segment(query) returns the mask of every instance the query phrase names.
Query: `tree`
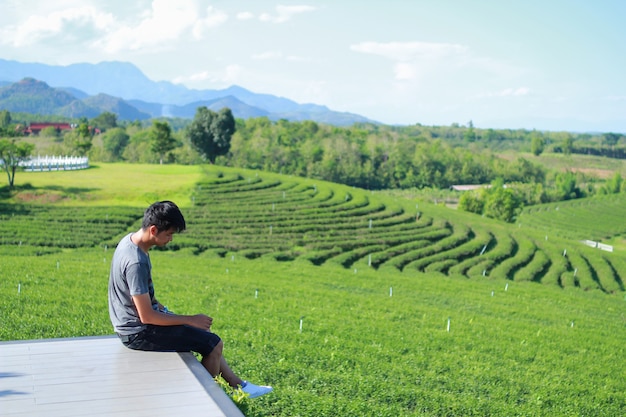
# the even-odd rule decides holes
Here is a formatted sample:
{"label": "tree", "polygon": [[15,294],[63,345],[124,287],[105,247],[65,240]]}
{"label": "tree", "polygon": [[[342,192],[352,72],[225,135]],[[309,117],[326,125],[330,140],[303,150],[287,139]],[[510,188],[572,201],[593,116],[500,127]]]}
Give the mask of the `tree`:
{"label": "tree", "polygon": [[6,110],[2,110],[1,112],[0,110],[0,129],[4,129],[8,128],[10,124],[12,119],[11,118],[10,112]]}
{"label": "tree", "polygon": [[16,140],[0,139],[0,164],[2,164],[7,175],[10,189],[14,187],[14,181],[17,168],[21,162],[29,159],[35,145],[24,142],[16,142]]}
{"label": "tree", "polygon": [[464,139],[468,142],[474,142],[476,139],[476,135],[477,137],[474,127],[473,122],[470,120],[468,124],[468,128],[464,132]]}
{"label": "tree", "polygon": [[569,155],[572,153],[573,149],[573,140],[572,136],[568,133],[564,136],[562,144],[563,152],[565,155]]}
{"label": "tree", "polygon": [[103,112],[92,120],[92,125],[98,128],[104,131],[104,130],[111,129],[117,127],[117,115],[113,113],[109,112]]}
{"label": "tree", "polygon": [[227,108],[223,108],[217,113],[210,110],[207,107],[203,106],[198,108],[192,122],[187,131],[188,136],[193,147],[213,165],[217,157],[221,155],[226,155],[230,149],[230,143],[232,136],[235,131],[235,122],[231,110]]}
{"label": "tree", "polygon": [[557,174],[555,178],[556,196],[556,200],[566,200],[579,198],[583,196],[582,192],[576,183],[576,176],[574,173],[567,171],[569,172],[561,173]]}
{"label": "tree", "polygon": [[519,197],[510,189],[505,187],[501,179],[497,179],[492,182],[491,187],[486,194],[484,206],[484,214],[488,217],[501,220],[508,222],[514,222],[516,217],[522,209],[523,203]]}
{"label": "tree", "polygon": [[149,129],[127,129],[127,132],[130,136],[128,145],[123,149],[122,156],[124,160],[133,163],[155,163],[154,153],[151,152],[150,135]]}
{"label": "tree", "polygon": [[535,132],[531,135],[531,151],[533,155],[538,156],[542,154],[544,150],[545,146],[545,141],[543,137]]}
{"label": "tree", "polygon": [[612,133],[604,133],[603,136],[603,143],[611,147],[615,146],[621,137],[621,135],[620,134]]}
{"label": "tree", "polygon": [[111,160],[115,161],[122,159],[122,155],[129,141],[129,136],[124,129],[120,128],[112,128],[114,129],[107,130],[107,132],[102,135],[102,140],[104,149],[109,153]]}
{"label": "tree", "polygon": [[58,137],[59,135],[59,130],[53,126],[49,126],[42,129],[39,134],[40,137]]}
{"label": "tree", "polygon": [[171,129],[168,123],[155,120],[150,130],[150,134],[149,135],[151,143],[151,151],[159,155],[160,164],[163,164],[165,154],[173,150],[176,146],[176,141],[171,134]]}
{"label": "tree", "polygon": [[72,154],[77,154],[80,156],[84,156],[88,153],[92,146],[92,136],[89,127],[86,123],[81,123],[78,127],[74,129],[70,132],[66,134],[64,141],[71,150]]}
{"label": "tree", "polygon": [[544,168],[538,165],[534,164],[528,160],[520,157],[516,161],[507,163],[504,172],[503,179],[509,182],[538,183],[542,183],[545,181],[546,173]]}
{"label": "tree", "polygon": [[484,202],[481,198],[479,194],[469,191],[463,193],[459,199],[459,209],[465,211],[478,214],[482,214],[484,207]]}
{"label": "tree", "polygon": [[619,172],[615,172],[614,176],[609,180],[608,180],[604,186],[599,189],[599,194],[615,194],[620,193],[623,187],[623,179]]}

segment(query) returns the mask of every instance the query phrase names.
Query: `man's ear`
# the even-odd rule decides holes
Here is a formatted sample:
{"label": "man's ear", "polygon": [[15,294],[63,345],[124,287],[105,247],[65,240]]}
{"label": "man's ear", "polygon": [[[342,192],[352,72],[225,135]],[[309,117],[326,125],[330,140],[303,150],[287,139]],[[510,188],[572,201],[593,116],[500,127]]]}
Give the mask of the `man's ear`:
{"label": "man's ear", "polygon": [[157,226],[153,225],[150,225],[148,229],[150,237],[153,237],[157,235],[158,234],[158,230]]}

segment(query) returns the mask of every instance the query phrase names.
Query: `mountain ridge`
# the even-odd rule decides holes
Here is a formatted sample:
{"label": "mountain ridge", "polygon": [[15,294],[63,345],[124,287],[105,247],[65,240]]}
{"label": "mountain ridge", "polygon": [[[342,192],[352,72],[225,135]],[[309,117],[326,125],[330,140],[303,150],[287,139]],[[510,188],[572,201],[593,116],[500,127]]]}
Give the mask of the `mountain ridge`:
{"label": "mountain ridge", "polygon": [[[76,100],[83,101],[87,108],[92,108],[94,100],[89,98],[101,94],[122,100],[126,103],[120,106],[128,110],[128,114],[133,114],[143,117],[145,113],[150,118],[172,115],[171,117],[193,118],[197,105],[204,105],[214,110],[223,103],[223,107],[230,107],[235,117],[244,118],[265,116],[273,120],[284,118],[291,121],[308,120],[342,126],[358,123],[378,123],[365,117],[352,113],[334,111],[325,106],[311,103],[301,104],[289,99],[268,94],[255,93],[237,85],[219,90],[197,90],[165,81],[152,81],[132,63],[116,61],[104,61],[97,64],[80,63],[63,66],[56,66],[39,63],[23,63],[0,58],[0,91],[11,86],[25,78],[32,78],[47,83],[51,88],[71,94]],[[102,111],[113,111],[105,106],[96,108]],[[119,119],[129,120],[129,116],[125,115]]]}

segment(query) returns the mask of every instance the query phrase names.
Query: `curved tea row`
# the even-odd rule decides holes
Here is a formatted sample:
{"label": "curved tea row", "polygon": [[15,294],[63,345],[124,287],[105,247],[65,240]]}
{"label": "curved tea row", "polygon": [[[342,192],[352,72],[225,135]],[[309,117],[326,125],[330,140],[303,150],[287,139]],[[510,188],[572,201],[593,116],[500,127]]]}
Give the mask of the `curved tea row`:
{"label": "curved tea row", "polygon": [[[519,225],[510,225],[436,206],[419,205],[408,200],[392,200],[364,190],[298,178],[275,176],[261,177],[215,172],[207,172],[206,178],[197,185],[191,197],[192,207],[184,209],[189,229],[167,247],[171,250],[190,248],[197,253],[213,251],[222,256],[237,253],[252,259],[264,256],[286,261],[300,259],[316,264],[335,263],[347,268],[396,269],[408,274],[423,272],[483,279],[498,278],[519,281],[530,281],[563,287],[577,287],[587,290],[595,289],[609,293],[623,291],[626,266],[621,255],[586,247],[578,241],[559,239],[542,217],[542,208],[536,208],[538,215],[527,209]],[[114,245],[123,234],[139,227],[142,213],[137,209],[125,207],[70,208],[50,206],[0,204],[0,253],[47,253],[60,249]],[[578,213],[573,205],[565,211],[570,215]],[[593,212],[592,208],[581,208],[580,213]]]}
{"label": "curved tea row", "polygon": [[348,268],[393,268],[409,273],[426,272],[469,277],[482,277],[537,282],[565,287],[577,287],[587,290],[596,289],[606,292],[623,291],[625,270],[621,256],[589,248],[574,240],[565,240],[555,236],[548,237],[544,230],[501,224],[475,216],[435,207],[417,209],[414,202],[406,201],[393,202],[367,191],[297,179],[287,182],[237,176],[227,180],[223,177],[208,179],[197,187],[194,196],[195,205],[190,212],[189,231],[177,238],[178,247],[192,247],[199,252],[212,249],[223,255],[230,252],[237,252],[251,258],[270,256],[280,260],[306,259],[315,264],[336,263]]}

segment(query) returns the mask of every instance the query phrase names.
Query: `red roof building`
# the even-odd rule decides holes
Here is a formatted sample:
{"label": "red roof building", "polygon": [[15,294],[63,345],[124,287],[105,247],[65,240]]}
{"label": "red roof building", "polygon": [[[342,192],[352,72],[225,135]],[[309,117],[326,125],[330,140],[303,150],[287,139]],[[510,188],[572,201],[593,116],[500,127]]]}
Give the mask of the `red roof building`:
{"label": "red roof building", "polygon": [[49,127],[53,127],[59,132],[66,130],[70,130],[74,127],[68,123],[53,123],[43,122],[41,123],[31,123],[23,132],[28,135],[33,134],[38,134],[45,128]]}

